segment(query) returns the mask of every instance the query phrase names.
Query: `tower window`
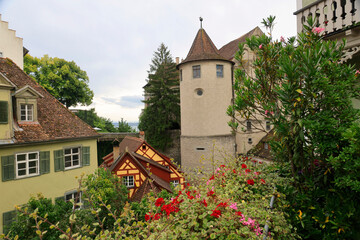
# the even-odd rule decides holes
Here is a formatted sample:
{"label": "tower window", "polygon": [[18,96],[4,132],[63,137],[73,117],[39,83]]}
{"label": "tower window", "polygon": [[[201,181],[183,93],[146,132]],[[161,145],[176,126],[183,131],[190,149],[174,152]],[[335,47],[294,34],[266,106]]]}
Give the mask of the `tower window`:
{"label": "tower window", "polygon": [[180,71],[180,81],[182,81],[182,68]]}
{"label": "tower window", "polygon": [[223,65],[216,65],[216,74],[218,78],[223,78]]}
{"label": "tower window", "polygon": [[248,120],[246,122],[247,131],[251,131],[251,126],[252,128],[251,122],[252,121]]}
{"label": "tower window", "polygon": [[268,132],[271,128],[270,121],[266,121],[266,129]]}
{"label": "tower window", "polygon": [[252,144],[252,138],[248,138],[248,143],[251,144]]}
{"label": "tower window", "polygon": [[200,78],[201,76],[201,70],[200,65],[194,65],[196,66],[192,66],[193,70],[193,78]]}

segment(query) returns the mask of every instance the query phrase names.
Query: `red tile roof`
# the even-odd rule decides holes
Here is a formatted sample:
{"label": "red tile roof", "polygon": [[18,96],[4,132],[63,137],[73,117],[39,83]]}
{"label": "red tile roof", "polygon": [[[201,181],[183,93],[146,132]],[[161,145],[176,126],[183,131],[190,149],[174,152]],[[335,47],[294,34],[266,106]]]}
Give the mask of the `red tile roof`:
{"label": "red tile roof", "polygon": [[205,60],[218,60],[229,61],[229,60],[222,56],[206,32],[203,28],[200,28],[194,40],[191,48],[185,60],[181,62],[178,66],[185,63],[194,61]]}
{"label": "red tile roof", "polygon": [[88,125],[71,112],[62,104],[58,101],[49,93],[8,58],[0,58],[0,72],[6,76],[12,83],[16,85],[17,89],[20,89],[28,85],[43,96],[37,99],[38,119],[38,123],[23,124],[19,124],[20,130],[15,131],[15,139],[17,143],[27,143],[43,141],[47,141],[67,139],[91,137],[97,138],[100,135]]}
{"label": "red tile roof", "polygon": [[220,54],[224,57],[229,60],[231,60],[234,58],[235,54],[239,49],[238,47],[240,42],[245,42],[246,40],[246,38],[248,38],[252,36],[257,33],[258,34],[263,34],[259,27],[255,27],[255,28],[238,38],[228,43],[221,48],[220,47],[219,54]]}

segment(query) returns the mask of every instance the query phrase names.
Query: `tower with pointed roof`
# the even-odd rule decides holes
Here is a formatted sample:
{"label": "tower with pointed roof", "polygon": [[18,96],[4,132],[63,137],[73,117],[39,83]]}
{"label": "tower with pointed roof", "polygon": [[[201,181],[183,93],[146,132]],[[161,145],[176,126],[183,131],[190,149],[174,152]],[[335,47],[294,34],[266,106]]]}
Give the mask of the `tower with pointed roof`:
{"label": "tower with pointed roof", "polygon": [[[230,153],[235,154],[235,149],[234,147],[235,139],[227,122],[231,120],[226,114],[227,107],[231,104],[232,96],[232,77],[234,62],[222,56],[204,29],[200,27],[187,56],[178,66],[180,73],[180,92],[181,114],[181,164],[185,167],[192,167],[200,165],[199,161],[204,155],[205,159],[211,158],[211,149],[220,149]],[[211,169],[211,161],[204,165]]]}
{"label": "tower with pointed roof", "polygon": [[[225,153],[229,155],[245,154],[251,149],[263,138],[266,133],[255,132],[256,124],[265,124],[267,122],[259,123],[250,119],[242,119],[246,130],[233,134],[227,123],[232,120],[226,113],[228,106],[231,105],[234,93],[232,88],[233,82],[234,70],[240,65],[234,58],[240,42],[245,42],[246,38],[263,34],[260,28],[256,27],[244,35],[228,43],[218,50],[207,33],[201,25],[186,58],[177,66],[180,73],[180,94],[181,116],[181,164],[185,170],[199,166],[203,166],[208,169],[212,169],[213,163],[221,162]],[[243,64],[249,74],[253,74],[251,67],[251,63],[255,57],[252,52],[246,50],[243,59],[247,60]],[[200,20],[202,24],[202,18]]]}

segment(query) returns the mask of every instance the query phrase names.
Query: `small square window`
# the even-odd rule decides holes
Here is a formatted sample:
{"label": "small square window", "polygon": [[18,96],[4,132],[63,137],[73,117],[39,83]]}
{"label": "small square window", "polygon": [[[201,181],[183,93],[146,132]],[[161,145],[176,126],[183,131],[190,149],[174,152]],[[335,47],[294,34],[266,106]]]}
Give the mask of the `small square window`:
{"label": "small square window", "polygon": [[223,65],[216,65],[216,74],[218,78],[223,78]]}
{"label": "small square window", "polygon": [[201,70],[200,65],[194,65],[196,66],[192,66],[193,70],[193,78],[200,78],[201,76]]}
{"label": "small square window", "polygon": [[31,104],[21,104],[20,107],[20,120],[23,121],[33,121],[33,105]]}
{"label": "small square window", "polygon": [[134,176],[123,176],[123,184],[127,187],[129,188],[134,187]]}
{"label": "small square window", "polygon": [[174,187],[178,186],[179,184],[179,180],[175,180],[171,181],[171,183],[173,186]]}

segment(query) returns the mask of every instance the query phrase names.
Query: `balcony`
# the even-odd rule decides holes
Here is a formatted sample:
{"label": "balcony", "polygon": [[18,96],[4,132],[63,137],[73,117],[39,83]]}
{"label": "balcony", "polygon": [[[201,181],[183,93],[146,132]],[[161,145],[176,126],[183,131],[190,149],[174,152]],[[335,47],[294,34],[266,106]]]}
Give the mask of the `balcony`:
{"label": "balcony", "polygon": [[360,0],[318,0],[300,9],[293,14],[297,16],[297,30],[298,32],[302,31],[303,25],[306,21],[307,17],[316,17],[316,19],[318,26],[325,29],[325,35],[332,35],[342,31],[350,29],[359,25],[360,21]]}

